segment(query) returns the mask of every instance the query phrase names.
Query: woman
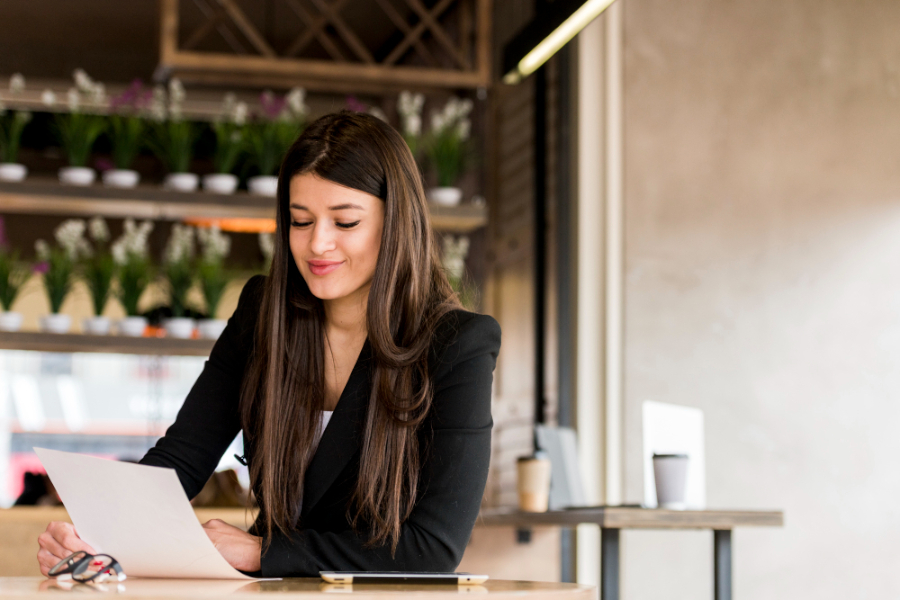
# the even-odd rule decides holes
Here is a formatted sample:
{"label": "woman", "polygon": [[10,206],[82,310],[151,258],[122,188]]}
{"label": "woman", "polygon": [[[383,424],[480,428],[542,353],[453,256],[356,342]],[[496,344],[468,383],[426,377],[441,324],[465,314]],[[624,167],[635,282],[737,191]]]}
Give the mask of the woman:
{"label": "woman", "polygon": [[[364,114],[343,112],[322,117],[309,126],[286,154],[279,177],[276,245],[270,275],[251,279],[243,290],[238,306],[173,424],[141,463],[174,468],[189,498],[200,491],[238,431],[242,430],[253,491],[262,510],[249,534],[215,519],[203,525],[212,541],[233,567],[265,576],[316,576],[319,570],[383,570],[452,571],[458,565],[478,513],[490,460],[490,400],[492,375],[500,345],[500,329],[494,319],[461,310],[441,268],[417,166],[400,134],[378,119]],[[52,523],[40,537],[39,559],[43,573],[74,550],[92,551],[67,524]]]}

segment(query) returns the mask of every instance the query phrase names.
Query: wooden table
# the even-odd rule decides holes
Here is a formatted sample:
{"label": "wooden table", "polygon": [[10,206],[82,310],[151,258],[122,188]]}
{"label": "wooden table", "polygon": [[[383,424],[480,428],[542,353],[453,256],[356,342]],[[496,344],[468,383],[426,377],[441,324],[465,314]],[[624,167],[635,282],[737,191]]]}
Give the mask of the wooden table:
{"label": "wooden table", "polygon": [[518,600],[592,600],[597,592],[594,587],[574,584],[494,580],[478,586],[373,584],[359,585],[327,584],[316,578],[306,578],[260,581],[129,579],[120,584],[111,583],[91,586],[36,577],[0,578],[0,597],[21,600],[46,600],[67,592],[84,599],[84,591],[117,597],[165,600],[194,600],[200,598],[260,598],[264,595],[270,598],[325,597],[335,594],[352,595],[355,600],[385,600],[399,596],[418,599],[457,598],[463,594],[490,595],[494,598],[514,598]]}
{"label": "wooden table", "polygon": [[516,526],[524,528],[541,525],[572,527],[582,524],[597,524],[601,529],[600,588],[601,600],[619,600],[619,532],[623,529],[655,529],[684,530],[705,529],[713,531],[714,554],[714,587],[716,600],[732,600],[732,547],[731,532],[735,527],[757,526],[783,527],[783,511],[721,510],[691,510],[679,511],[622,506],[605,507],[583,508],[541,513],[527,513],[505,509],[483,511],[479,522],[488,525]]}

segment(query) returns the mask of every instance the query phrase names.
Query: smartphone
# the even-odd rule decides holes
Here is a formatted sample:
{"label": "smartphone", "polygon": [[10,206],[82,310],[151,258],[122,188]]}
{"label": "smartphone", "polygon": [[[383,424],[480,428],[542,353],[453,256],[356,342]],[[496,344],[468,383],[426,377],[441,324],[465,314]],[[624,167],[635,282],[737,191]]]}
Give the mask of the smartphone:
{"label": "smartphone", "polygon": [[345,572],[337,571],[320,571],[320,577],[328,583],[356,583],[360,584],[375,583],[426,583],[472,585],[482,584],[488,580],[490,576],[465,573],[428,572],[379,572],[349,571]]}

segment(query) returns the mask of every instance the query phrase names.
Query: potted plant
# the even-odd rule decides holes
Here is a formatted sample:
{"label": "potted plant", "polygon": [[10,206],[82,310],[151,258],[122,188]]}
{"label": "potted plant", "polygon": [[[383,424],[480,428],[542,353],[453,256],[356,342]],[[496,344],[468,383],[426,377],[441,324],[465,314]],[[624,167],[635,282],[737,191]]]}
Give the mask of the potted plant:
{"label": "potted plant", "polygon": [[428,190],[428,199],[437,204],[452,206],[461,203],[462,191],[456,185],[466,166],[468,159],[471,124],[468,116],[472,109],[472,102],[468,99],[462,100],[456,97],[452,97],[441,112],[434,114],[431,121],[431,129],[425,144],[425,152],[429,162],[435,172],[438,187]]}
{"label": "potted plant", "polygon": [[94,316],[83,320],[83,332],[98,335],[108,335],[110,328],[110,320],[103,313],[110,295],[112,284],[116,269],[116,264],[107,246],[110,236],[106,221],[100,217],[96,217],[89,222],[88,229],[89,235],[94,244],[93,250],[87,253],[82,260],[81,271],[82,277],[91,297]]}
{"label": "potted plant", "polygon": [[194,229],[188,226],[174,224],[166,246],[163,264],[163,272],[168,290],[170,307],[172,316],[165,322],[165,328],[168,335],[178,338],[188,338],[192,336],[194,327],[194,320],[187,316],[188,310],[187,297],[193,283],[194,275],[193,261],[194,255]]}
{"label": "potted plant", "polygon": [[450,285],[465,308],[473,310],[477,307],[478,297],[477,288],[469,282],[466,276],[465,261],[468,254],[470,242],[469,238],[464,235],[459,236],[445,235],[443,239],[443,250],[441,258],[442,265],[447,275]]}
{"label": "potted plant", "polygon": [[22,320],[22,314],[11,310],[13,305],[29,276],[29,271],[19,260],[18,253],[9,251],[4,242],[3,235],[3,223],[0,219],[0,310],[0,331],[17,331],[21,328]]}
{"label": "potted plant", "polygon": [[118,330],[121,335],[136,337],[142,336],[147,326],[147,319],[139,312],[139,301],[152,279],[152,267],[149,256],[148,237],[153,228],[153,222],[145,221],[138,226],[132,219],[125,219],[123,235],[112,244],[111,251],[118,273],[118,298],[126,314],[125,318],[118,322]]}
{"label": "potted plant", "polygon": [[422,129],[422,118],[421,116],[424,103],[424,95],[420,93],[414,94],[408,91],[402,91],[399,96],[397,107],[401,120],[401,132],[411,151],[414,158],[418,158]]}
{"label": "potted plant", "polygon": [[140,79],[135,79],[125,91],[111,99],[109,107],[110,111],[108,133],[111,143],[113,168],[104,171],[102,179],[106,187],[125,188],[135,188],[139,181],[139,173],[131,168],[140,150],[142,138],[145,128],[145,122],[139,113],[149,103],[151,93],[145,90]]}
{"label": "potted plant", "polygon": [[[22,110],[8,111],[0,99],[0,181],[23,181],[27,175],[27,167],[17,162],[20,140],[25,127],[31,119],[31,112]],[[10,79],[10,94],[15,95],[24,90],[25,84],[24,77],[20,74],[14,74]]]}
{"label": "potted plant", "polygon": [[246,103],[236,101],[233,94],[227,94],[223,102],[222,115],[212,125],[216,138],[216,146],[213,158],[215,173],[203,176],[203,188],[211,192],[223,194],[233,194],[238,184],[238,178],[232,172],[246,144],[246,122],[248,111]]}
{"label": "potted plant", "polygon": [[54,234],[57,244],[51,247],[45,240],[37,240],[35,246],[37,257],[41,261],[37,269],[42,275],[43,284],[50,306],[51,314],[41,317],[40,324],[43,331],[55,333],[67,333],[71,326],[71,316],[59,312],[72,287],[76,265],[79,258],[88,252],[89,248],[84,236],[86,225],[83,220],[73,219],[64,222],[55,230]]}
{"label": "potted plant", "polygon": [[76,87],[71,88],[67,95],[68,112],[55,115],[55,126],[57,135],[68,160],[68,166],[60,169],[59,178],[63,184],[82,186],[92,185],[97,173],[91,168],[86,166],[90,157],[93,146],[98,137],[105,131],[106,123],[102,116],[82,111],[86,100],[98,105],[105,100],[105,90],[102,84],[92,81],[83,70],[76,70],[75,75]]}
{"label": "potted plant", "polygon": [[227,320],[216,318],[218,307],[228,282],[228,278],[223,262],[230,252],[231,240],[229,236],[222,234],[219,227],[215,225],[207,229],[198,229],[197,234],[201,248],[201,255],[198,266],[198,276],[201,292],[206,305],[207,318],[200,321],[198,327],[201,337],[209,339],[217,339],[225,328]]}
{"label": "potted plant", "polygon": [[[164,181],[164,188],[185,192],[197,191],[200,177],[189,171],[198,130],[193,123],[184,119],[182,107],[185,96],[184,87],[176,77],[169,82],[168,104],[165,110],[154,109],[153,113],[156,118],[165,118],[156,124],[151,137],[148,142],[152,151],[163,163],[169,172]],[[156,91],[154,100],[157,104],[162,101],[162,92]]]}
{"label": "potted plant", "polygon": [[261,113],[257,114],[257,119],[250,128],[250,150],[259,174],[248,179],[248,187],[251,193],[274,197],[277,190],[277,170],[286,151],[303,130],[308,109],[305,103],[305,91],[301,88],[294,88],[285,97],[280,98],[268,91],[263,93],[260,98]]}

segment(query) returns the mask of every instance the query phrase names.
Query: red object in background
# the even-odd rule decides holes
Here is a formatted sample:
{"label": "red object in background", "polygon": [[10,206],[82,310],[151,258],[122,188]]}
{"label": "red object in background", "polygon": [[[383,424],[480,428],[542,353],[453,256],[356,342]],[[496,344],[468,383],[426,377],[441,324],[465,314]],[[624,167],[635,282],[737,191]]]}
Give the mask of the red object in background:
{"label": "red object in background", "polygon": [[7,484],[7,488],[9,495],[12,499],[18,498],[22,493],[24,486],[24,474],[27,472],[46,474],[45,470],[36,454],[32,453],[13,453],[10,458]]}
{"label": "red object in background", "polygon": [[[42,474],[47,474],[37,455],[33,453],[13,453],[10,458],[9,465],[8,477],[6,485],[8,493],[12,499],[18,498],[24,490],[24,476],[26,472]],[[96,457],[115,460],[117,457],[107,454],[90,454]]]}

